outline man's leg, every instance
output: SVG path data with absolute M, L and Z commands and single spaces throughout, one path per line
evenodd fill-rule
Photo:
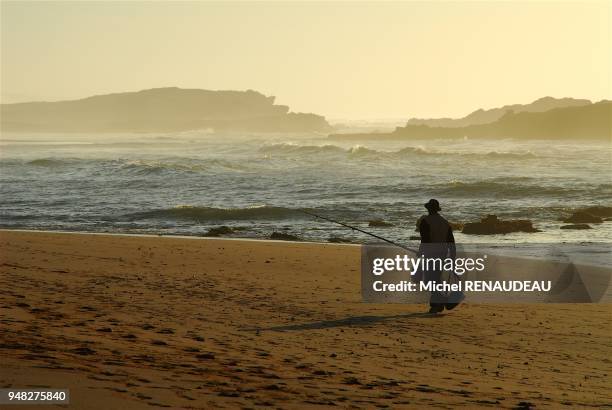
M 443 311 L 445 307 L 446 302 L 446 295 L 440 292 L 432 291 L 430 298 L 430 308 L 429 313 L 438 313 Z M 441 279 L 441 271 L 427 271 L 426 275 L 428 282 L 435 282 L 436 284 L 440 283 Z

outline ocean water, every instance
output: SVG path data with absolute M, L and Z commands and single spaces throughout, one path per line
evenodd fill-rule
M 337 237 L 359 242 L 370 242 L 373 238 L 295 211 L 301 208 L 366 229 L 399 242 L 409 244 L 417 218 L 426 212 L 422 205 L 430 198 L 440 199 L 445 217 L 454 222 L 475 221 L 486 214 L 495 214 L 502 218 L 528 218 L 543 232 L 487 236 L 455 235 L 458 242 L 516 243 L 612 243 L 612 222 L 592 225 L 594 229 L 581 231 L 561 230 L 560 218 L 577 208 L 593 205 L 612 205 L 612 147 L 609 143 L 579 142 L 451 139 L 395 142 L 341 142 L 314 135 L 216 135 L 199 131 L 173 134 L 76 135 L 72 134 L 4 134 L 0 141 L 0 226 L 4 228 L 191 235 L 203 235 L 209 228 L 225 225 L 240 229 L 238 236 L 262 238 L 275 231 L 291 233 L 305 240 L 324 241 Z M 368 228 L 368 220 L 382 219 L 394 225 L 386 228 Z

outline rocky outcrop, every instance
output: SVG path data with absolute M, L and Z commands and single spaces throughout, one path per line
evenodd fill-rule
M 519 112 L 507 111 L 502 117 L 490 123 L 469 125 L 458 127 L 448 127 L 408 124 L 390 133 L 340 134 L 330 135 L 331 139 L 358 141 L 374 139 L 379 140 L 407 140 L 419 138 L 461 138 L 465 137 L 476 138 L 505 138 L 509 137 L 519 139 L 575 140 L 592 139 L 609 141 L 612 136 L 612 123 L 610 119 L 612 112 L 612 101 L 604 100 L 593 104 L 556 108 L 542 112 Z
M 379 219 L 377 220 L 373 220 L 369 221 L 368 226 L 371 227 L 390 227 L 394 226 L 393 224 Z
M 241 91 L 218 91 L 170 87 L 138 91 L 94 96 L 78 100 L 51 102 L 34 102 L 0 105 L 1 131 L 26 132 L 166 132 L 206 129 L 217 131 L 273 132 L 328 132 L 332 129 L 323 116 L 307 113 L 291 113 L 288 106 L 275 104 L 275 96 L 266 96 L 253 90 Z
M 446 127 L 451 128 L 490 123 L 498 120 L 506 114 L 514 112 L 542 112 L 557 108 L 576 106 L 582 106 L 591 104 L 591 101 L 585 99 L 563 98 L 543 97 L 529 104 L 518 104 L 508 105 L 498 108 L 476 110 L 465 117 L 456 119 L 448 118 L 426 119 L 421 119 L 413 118 L 408 121 L 407 125 L 425 125 L 431 127 Z
M 589 214 L 603 218 L 610 217 L 612 217 L 612 207 L 608 206 L 589 206 L 591 207 L 587 207 L 579 209 L 578 211 L 584 212 Z
M 216 227 L 210 228 L 204 236 L 209 237 L 218 237 L 220 236 L 234 233 L 234 229 L 230 227 L 226 226 L 219 226 L 221 227 Z
M 291 234 L 279 232 L 274 232 L 270 235 L 270 239 L 275 240 L 297 241 L 301 240 L 296 236 Z
M 590 225 L 586 224 L 573 224 L 571 225 L 564 225 L 560 227 L 560 229 L 573 230 L 583 230 L 592 229 Z
M 588 212 L 582 211 L 576 211 L 569 217 L 563 220 L 563 222 L 568 223 L 575 224 L 602 223 L 603 219 L 599 216 L 594 215 Z
M 538 232 L 540 231 L 534 228 L 532 222 L 528 220 L 508 220 L 504 221 L 499 219 L 496 215 L 489 215 L 477 222 L 466 223 L 463 228 L 462 233 L 466 234 L 481 235 L 504 234 L 515 232 L 525 232 L 529 233 Z
M 460 231 L 464 228 L 464 224 L 460 222 L 449 222 L 449 224 L 452 230 L 455 231 Z

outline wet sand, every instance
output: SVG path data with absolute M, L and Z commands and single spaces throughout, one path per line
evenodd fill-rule
M 424 315 L 424 305 L 375 305 L 360 303 L 360 246 L 260 241 L 0 231 L 0 387 L 28 388 L 37 387 L 70 388 L 72 408 L 150 408 L 155 405 L 176 408 L 302 408 L 338 405 L 347 408 L 422 408 L 430 404 L 438 408 L 471 407 L 512 408 L 566 408 L 611 406 L 612 304 L 507 305 L 462 305 L 453 312 L 437 316 Z

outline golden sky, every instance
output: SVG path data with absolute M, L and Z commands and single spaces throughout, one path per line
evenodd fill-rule
M 528 102 L 543 96 L 588 98 L 595 100 L 611 99 L 612 54 L 611 25 L 612 1 L 544 2 L 302 2 L 13 2 L 1 1 L 1 102 L 72 99 L 98 94 L 168 86 L 189 88 L 253 90 L 278 97 L 276 102 L 289 105 L 293 111 L 314 112 L 333 118 L 357 119 L 462 116 L 475 109 Z

